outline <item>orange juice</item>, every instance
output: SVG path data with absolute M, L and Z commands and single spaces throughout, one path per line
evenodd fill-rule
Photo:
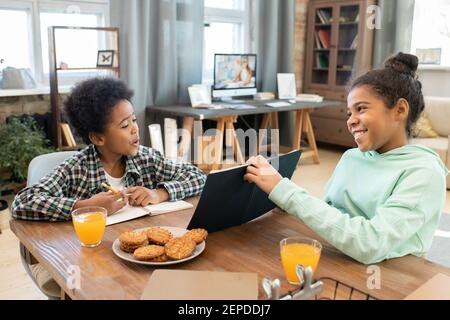
M 105 230 L 106 220 L 106 214 L 102 212 L 88 212 L 86 213 L 81 213 L 77 215 L 73 215 L 72 219 L 76 233 L 82 245 L 87 246 L 94 246 L 98 245 L 101 241 Z
M 309 265 L 312 269 L 314 273 L 316 269 L 320 258 L 321 248 L 313 245 L 302 243 L 289 243 L 281 246 L 281 251 L 280 253 L 283 266 L 286 276 L 289 282 L 294 284 L 298 284 L 299 280 L 296 274 L 296 265 L 299 264 L 303 265 L 305 270 Z

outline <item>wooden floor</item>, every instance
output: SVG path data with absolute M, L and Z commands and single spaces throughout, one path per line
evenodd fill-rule
M 0 236 L 0 299 L 47 299 L 34 284 L 25 271 L 20 260 L 19 251 L 19 244 L 17 239 L 9 229 L 9 212 L 5 212 L 0 213 L 0 228 L 2 232 Z M 343 152 L 343 149 L 319 146 L 320 165 L 313 164 L 312 158 L 301 161 L 299 166 L 293 176 L 293 181 L 305 188 L 313 195 L 321 198 L 324 194 L 324 185 L 331 175 L 339 159 Z M 450 193 L 448 190 L 444 212 L 450 213 Z

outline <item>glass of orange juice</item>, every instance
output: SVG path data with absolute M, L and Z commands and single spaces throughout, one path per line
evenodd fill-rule
M 301 264 L 305 269 L 310 266 L 314 274 L 319 262 L 322 246 L 317 240 L 301 237 L 289 237 L 280 241 L 280 252 L 282 263 L 286 277 L 289 283 L 297 285 L 301 285 L 296 273 L 296 265 Z
M 75 230 L 77 235 L 82 246 L 89 247 L 94 247 L 98 246 L 101 242 L 105 230 L 107 213 L 106 209 L 102 207 L 85 207 L 74 210 L 71 214 Z

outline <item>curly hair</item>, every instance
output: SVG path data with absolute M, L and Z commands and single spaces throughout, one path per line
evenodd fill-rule
M 107 125 L 111 113 L 115 105 L 122 100 L 126 100 L 130 101 L 133 95 L 133 91 L 129 89 L 123 81 L 113 78 L 102 78 L 98 77 L 79 82 L 65 101 L 63 111 L 69 122 L 86 144 L 91 144 L 89 133 L 103 133 Z
M 378 96 L 383 99 L 388 108 L 393 109 L 399 99 L 403 98 L 407 100 L 409 104 L 409 112 L 406 127 L 407 136 L 411 136 L 413 126 L 420 116 L 424 109 L 424 100 L 422 92 L 422 85 L 416 74 L 418 63 L 418 57 L 400 52 L 397 54 L 387 59 L 384 64 L 384 68 L 370 71 L 353 81 L 350 86 L 350 91 L 357 87 L 360 87 L 365 85 L 371 87 Z

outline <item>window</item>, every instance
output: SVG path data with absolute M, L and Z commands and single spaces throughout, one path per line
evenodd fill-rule
M 0 2 L 0 38 L 2 44 L 0 52 L 0 71 L 7 66 L 18 68 L 32 68 L 33 66 L 32 55 L 30 54 L 32 46 L 29 27 L 30 25 L 30 8 L 26 6 L 14 6 L 14 8 L 6 9 L 2 7 Z M 10 31 L 14 29 L 14 33 Z
M 30 68 L 37 82 L 42 86 L 48 86 L 49 80 L 48 26 L 73 26 L 96 27 L 106 26 L 109 22 L 109 0 L 91 0 L 68 1 L 46 0 L 26 0 L 18 1 L 0 0 L 0 39 L 9 45 L 0 51 L 0 63 L 3 58 L 0 69 L 9 66 L 21 68 Z M 83 50 L 80 50 L 72 45 L 78 41 L 70 41 L 75 37 L 79 37 L 81 33 L 71 34 L 69 30 L 58 42 L 58 48 L 62 51 L 58 55 L 64 56 L 68 53 L 72 53 L 71 57 L 75 57 L 71 62 L 73 66 L 95 66 L 96 53 L 100 39 L 91 35 L 83 38 Z M 68 72 L 60 75 L 60 84 L 71 84 L 87 76 L 86 72 Z
M 72 67 L 78 67 L 95 66 L 97 47 L 98 49 L 98 42 L 95 33 L 91 33 L 75 32 L 68 30 L 62 36 L 58 37 L 58 55 L 63 57 L 74 56 L 74 61 L 69 65 Z M 94 27 L 99 26 L 97 15 L 91 14 L 77 14 L 55 13 L 49 13 L 45 12 L 40 14 L 41 28 L 42 54 L 44 72 L 48 74 L 49 66 L 48 37 L 48 26 L 75 26 Z M 84 43 L 83 50 L 74 46 L 81 43 Z M 91 54 L 94 49 L 94 55 Z M 91 62 L 93 58 L 94 63 Z
M 437 0 L 433 1 L 421 0 L 415 0 L 415 4 L 412 36 L 411 45 L 411 52 L 418 55 L 421 64 L 436 64 L 441 66 L 450 67 L 450 1 L 446 0 Z
M 249 0 L 205 0 L 205 21 L 204 36 L 203 71 L 203 83 L 213 83 L 214 57 L 215 53 L 250 53 L 250 5 Z

